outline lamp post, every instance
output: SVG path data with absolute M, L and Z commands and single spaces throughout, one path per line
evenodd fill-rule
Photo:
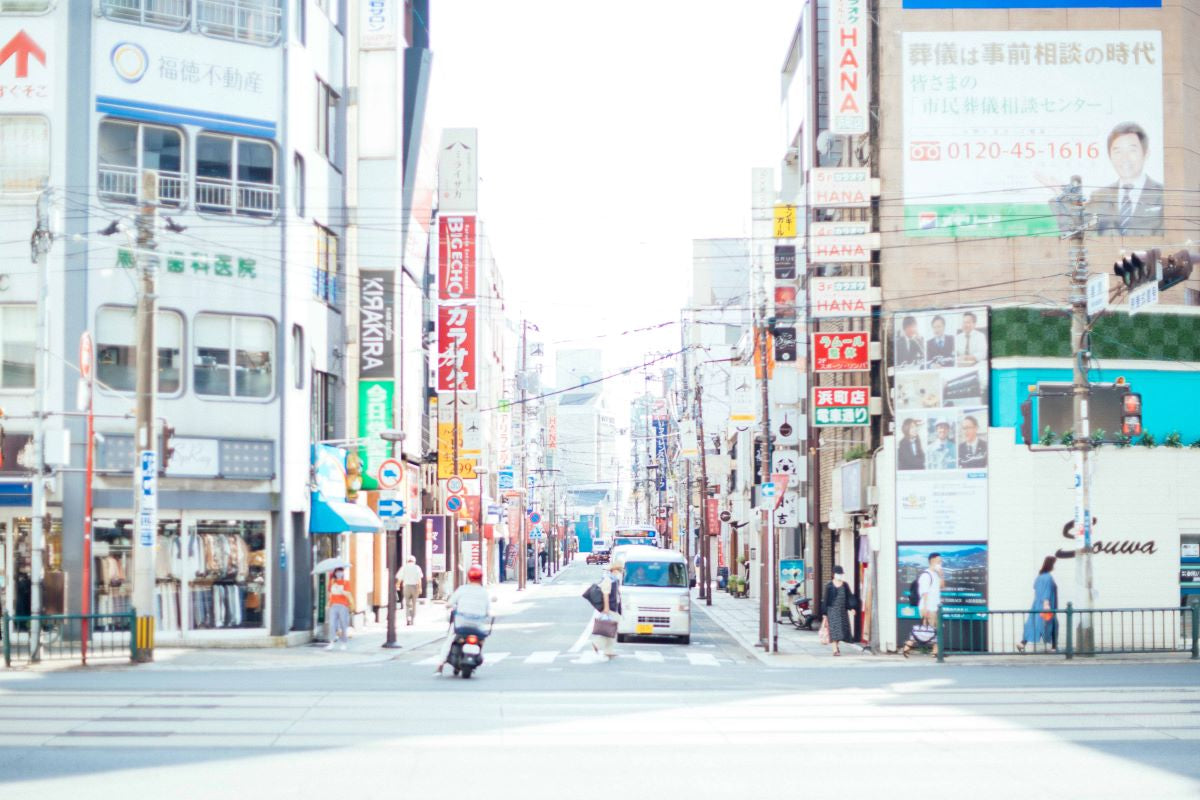
M 486 478 L 489 472 L 488 468 L 476 467 L 474 471 L 479 480 L 479 499 L 478 532 L 481 554 L 487 582 L 493 582 L 493 572 L 491 568 L 493 552 L 493 546 L 491 540 L 485 540 L 484 533 L 484 520 L 485 514 L 484 505 Z
M 382 647 L 390 649 L 399 649 L 400 647 L 396 640 L 397 620 L 397 603 L 396 590 L 397 574 L 399 570 L 399 544 L 396 530 L 389 526 L 387 531 L 386 550 L 388 577 L 385 585 L 388 586 L 387 623 L 386 639 Z M 393 445 L 391 456 L 395 455 L 394 446 L 405 439 L 405 434 L 402 430 L 386 429 L 379 432 L 380 438 Z

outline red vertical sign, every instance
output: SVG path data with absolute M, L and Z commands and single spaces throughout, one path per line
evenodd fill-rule
M 719 535 L 721 528 L 719 502 L 719 498 L 708 498 L 706 501 L 706 524 L 709 535 Z
M 444 216 L 439 218 L 439 300 L 446 301 L 470 300 L 476 298 L 476 218 L 472 216 Z
M 441 305 L 438 312 L 437 391 L 474 391 L 476 387 L 476 307 L 472 305 Z

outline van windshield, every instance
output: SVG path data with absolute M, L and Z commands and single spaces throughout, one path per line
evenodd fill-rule
M 627 562 L 622 584 L 629 586 L 660 587 L 670 587 L 687 588 L 688 580 L 685 565 L 678 562 L 654 561 Z

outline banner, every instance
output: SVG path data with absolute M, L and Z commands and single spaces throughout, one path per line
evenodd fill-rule
M 668 420 L 664 418 L 654 418 L 653 423 L 655 435 L 655 458 L 658 465 L 656 472 L 656 489 L 660 492 L 665 492 L 667 488 L 667 462 L 668 442 L 667 438 L 668 428 Z
M 439 247 L 438 296 L 441 301 L 475 300 L 477 263 L 476 248 L 476 220 L 474 216 L 441 216 L 439 220 Z
M 892 355 L 894 371 L 894 404 L 897 428 L 896 489 L 898 541 L 987 541 L 988 533 L 987 463 L 988 399 L 987 308 L 926 313 L 895 316 Z
M 395 377 L 394 338 L 397 322 L 394 317 L 394 272 L 363 270 L 360 274 L 359 301 L 360 308 L 359 337 L 360 347 L 359 378 L 382 378 L 391 379 Z
M 364 443 L 357 449 L 362 465 L 362 490 L 377 490 L 376 470 L 383 461 L 392 456 L 392 443 L 381 438 L 380 432 L 393 428 L 395 383 L 390 380 L 360 380 L 358 384 L 358 436 Z
M 438 312 L 437 391 L 474 391 L 476 387 L 476 307 L 472 305 L 440 305 Z
M 811 317 L 816 318 L 855 317 L 870 316 L 873 302 L 879 302 L 880 291 L 871 287 L 869 277 L 841 277 L 831 278 L 815 277 L 811 280 L 810 293 Z
M 870 74 L 868 60 L 868 32 L 869 18 L 866 0 L 831 0 L 829 10 L 829 36 L 828 51 L 830 61 L 828 65 L 829 132 L 836 135 L 857 135 L 869 132 Z
M 813 336 L 813 372 L 847 372 L 868 371 L 870 366 L 869 345 L 869 333 L 865 331 L 859 332 L 818 333 Z
M 1163 51 L 1159 30 L 1076 31 L 997 31 L 907 32 L 902 34 L 905 231 L 910 236 L 989 236 L 1058 235 L 1074 225 L 1056 198 L 1073 175 L 1081 175 L 1090 215 L 1098 217 L 1093 233 L 1103 236 L 1163 234 Z M 1124 210 L 1128 186 L 1132 188 L 1128 213 Z

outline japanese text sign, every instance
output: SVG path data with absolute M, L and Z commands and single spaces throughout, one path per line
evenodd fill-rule
M 476 387 L 476 307 L 472 305 L 443 305 L 438 308 L 438 349 L 436 363 L 438 391 L 473 391 Z
M 439 218 L 439 299 L 453 301 L 475 299 L 476 293 L 476 218 L 472 216 L 444 216 Z
M 866 371 L 870 367 L 869 350 L 869 333 L 865 332 L 819 333 L 813 337 L 813 368 L 815 372 L 843 372 Z
M 822 427 L 837 426 L 866 426 L 870 423 L 869 402 L 869 387 L 816 387 L 813 391 L 813 425 Z

